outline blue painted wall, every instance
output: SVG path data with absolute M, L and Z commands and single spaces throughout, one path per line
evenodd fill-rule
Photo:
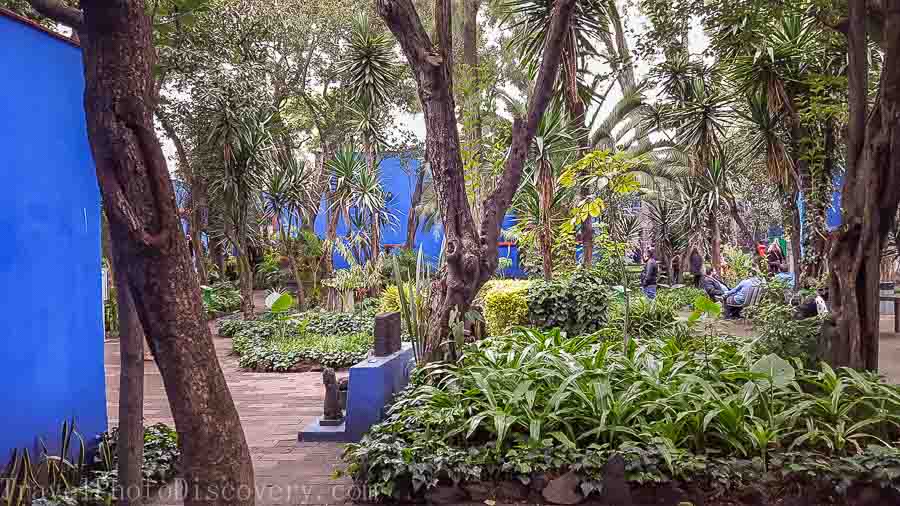
M 5 465 L 9 451 L 15 447 L 32 447 L 39 435 L 52 445 L 64 420 L 74 416 L 79 430 L 87 440 L 107 429 L 103 345 L 100 243 L 100 198 L 86 131 L 83 103 L 83 76 L 80 49 L 0 13 L 0 61 L 4 62 L 0 80 L 0 151 L 3 161 L 0 175 L 0 326 L 4 334 L 0 343 L 0 406 L 5 414 L 0 421 L 0 464 Z
M 392 196 L 389 205 L 397 219 L 395 223 L 382 231 L 382 244 L 405 244 L 406 234 L 408 214 L 415 183 L 415 174 L 420 162 L 416 160 L 409 161 L 408 167 L 404 167 L 399 157 L 389 156 L 382 159 L 380 166 L 382 180 L 385 190 Z M 443 235 L 442 225 L 438 224 L 430 230 L 426 230 L 421 224 L 416 235 L 416 249 L 421 248 L 425 257 L 434 264 L 439 256 Z M 500 256 L 507 256 L 513 259 L 513 267 L 505 271 L 503 275 L 515 277 L 525 275 L 519 266 L 517 250 L 515 245 L 500 247 Z M 321 237 L 325 237 L 326 223 L 325 201 L 324 200 L 315 223 L 315 231 Z M 348 262 L 335 252 L 334 262 L 335 268 L 347 268 Z M 341 218 L 338 223 L 337 232 L 339 238 L 346 234 L 347 226 Z M 508 215 L 504 221 L 503 228 L 508 228 L 514 224 L 514 219 Z

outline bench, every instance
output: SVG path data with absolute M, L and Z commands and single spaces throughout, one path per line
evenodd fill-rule
M 879 295 L 879 301 L 894 302 L 894 333 L 900 333 L 900 297 L 895 294 L 893 295 Z
M 726 300 L 722 302 L 730 308 L 740 308 L 742 309 L 754 306 L 760 302 L 764 295 L 764 285 L 760 284 L 761 285 L 750 287 L 745 300 L 744 303 L 739 305 L 735 304 L 728 304 Z

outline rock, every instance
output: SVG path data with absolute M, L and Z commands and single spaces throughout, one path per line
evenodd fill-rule
M 605 504 L 612 506 L 630 506 L 634 503 L 631 494 L 630 487 L 625 476 L 625 462 L 623 457 L 618 454 L 613 454 L 604 466 L 603 471 L 603 497 Z
M 517 480 L 508 480 L 497 483 L 496 494 L 498 498 L 509 499 L 509 500 L 518 501 L 527 500 L 529 493 L 528 487 Z
M 561 476 L 550 481 L 542 491 L 543 498 L 549 502 L 556 504 L 570 505 L 577 504 L 583 501 L 584 497 L 579 488 L 580 480 L 576 473 L 569 471 Z
M 483 482 L 473 482 L 464 484 L 460 487 L 469 495 L 470 500 L 474 502 L 482 502 L 493 497 L 493 487 Z
M 439 486 L 429 489 L 425 494 L 425 498 L 428 503 L 435 504 L 456 505 L 467 501 L 468 496 L 467 496 L 466 492 L 456 485 L 447 485 L 445 486 Z
M 549 481 L 545 473 L 532 473 L 530 485 L 533 490 L 540 492 L 546 487 Z
M 851 487 L 847 494 L 848 504 L 855 506 L 876 506 L 884 504 L 897 504 L 894 502 L 886 502 L 883 492 L 885 491 L 876 485 L 863 484 Z

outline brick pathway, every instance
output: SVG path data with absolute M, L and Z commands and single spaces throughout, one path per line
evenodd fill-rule
M 333 443 L 297 443 L 297 431 L 316 416 L 322 414 L 323 388 L 320 373 L 252 373 L 239 370 L 236 357 L 230 354 L 231 339 L 214 338 L 218 357 L 239 412 L 254 463 L 257 492 L 257 505 L 286 505 L 299 504 L 322 505 L 344 504 L 350 492 L 349 480 L 332 480 L 331 475 L 340 462 L 341 445 Z M 159 371 L 153 363 L 146 361 L 144 415 L 146 424 L 163 422 L 174 425 Z M 105 346 L 108 413 L 111 427 L 116 425 L 118 416 L 119 346 L 117 341 L 108 341 Z M 170 486 L 160 491 L 160 496 L 153 504 L 160 506 L 182 504 L 173 498 L 175 486 Z

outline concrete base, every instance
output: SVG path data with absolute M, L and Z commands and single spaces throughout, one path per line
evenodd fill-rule
M 384 357 L 370 357 L 350 368 L 349 385 L 345 423 L 336 427 L 321 426 L 319 417 L 298 434 L 298 440 L 303 441 L 355 442 L 360 440 L 364 433 L 373 425 L 381 421 L 384 417 L 385 406 L 390 402 L 394 395 L 406 387 L 414 364 L 414 354 L 410 343 L 404 343 L 400 351 Z
M 346 422 L 335 426 L 321 425 L 320 422 L 323 417 L 315 417 L 315 420 L 306 426 L 298 435 L 298 441 L 305 442 L 349 442 L 346 432 Z

